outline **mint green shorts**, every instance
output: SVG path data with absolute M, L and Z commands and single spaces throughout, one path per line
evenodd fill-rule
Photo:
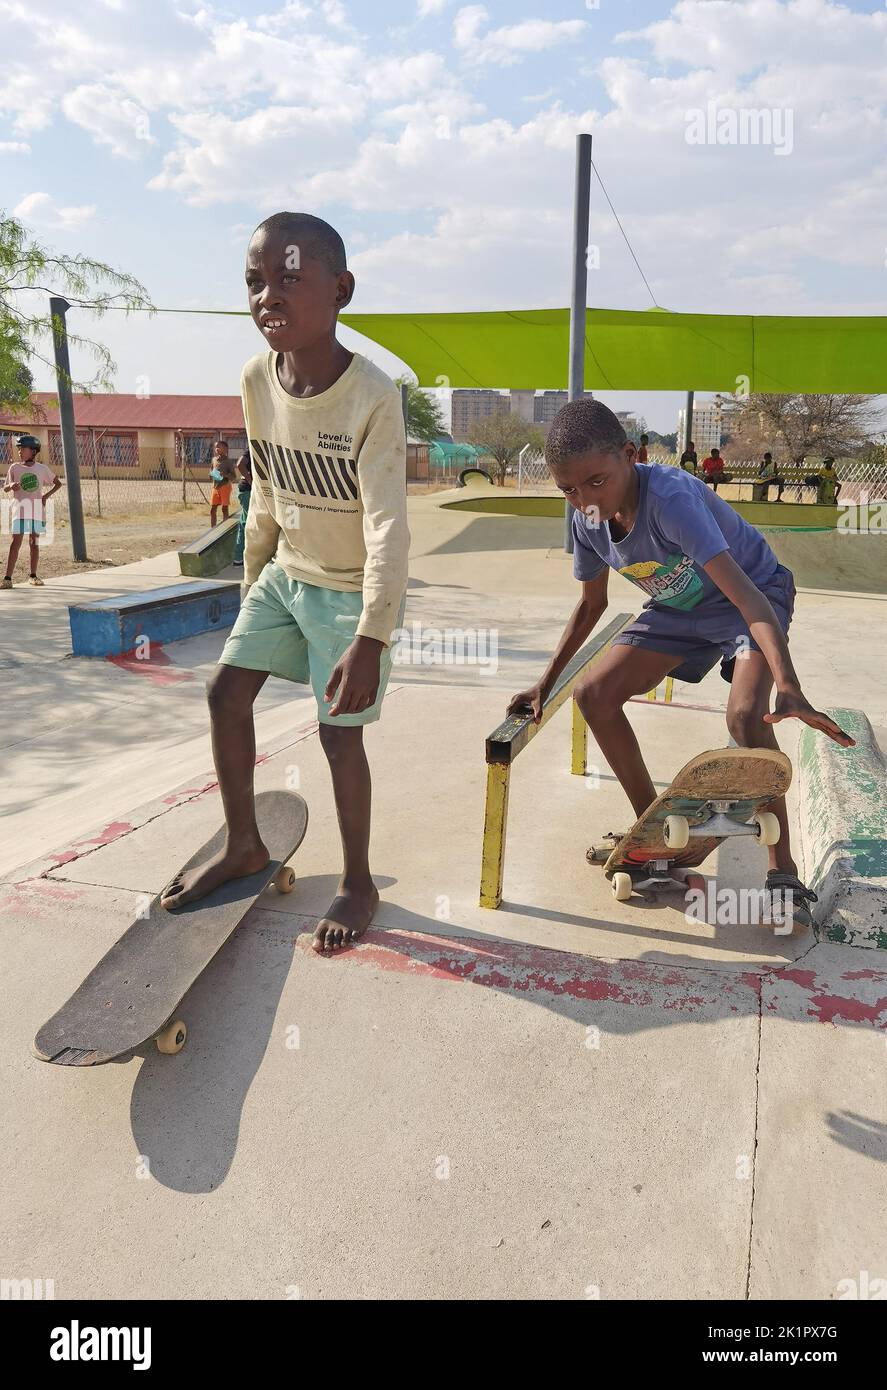
M 251 586 L 219 659 L 220 663 L 262 672 L 298 683 L 311 684 L 317 703 L 319 721 L 334 726 L 358 726 L 378 720 L 392 665 L 392 647 L 382 648 L 379 685 L 374 704 L 358 714 L 329 716 L 329 710 L 334 701 L 326 702 L 323 696 L 332 671 L 354 639 L 363 609 L 363 597 L 360 591 L 338 591 L 289 578 L 279 564 L 272 560 L 266 565 L 257 581 Z M 395 627 L 401 627 L 405 600 Z

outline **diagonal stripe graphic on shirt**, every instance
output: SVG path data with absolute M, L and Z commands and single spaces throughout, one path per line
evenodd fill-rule
M 319 495 L 326 497 L 328 496 L 327 492 L 319 475 L 316 466 L 314 456 L 310 453 L 306 451 L 304 457 L 306 463 L 311 472 L 317 487 Z
M 287 480 L 279 458 L 280 446 L 271 443 L 268 450 L 269 460 L 272 466 L 273 474 L 279 488 L 284 491 L 289 490 Z
M 278 445 L 278 453 L 280 461 L 288 480 L 288 487 L 291 492 L 305 493 L 298 479 L 291 450 L 283 446 Z
M 337 457 L 336 462 L 339 474 L 347 487 L 353 498 L 357 499 L 358 495 L 358 490 L 356 479 L 349 475 L 349 468 L 352 473 L 356 474 L 356 461 L 352 459 L 346 459 L 341 457 Z
M 332 480 L 332 484 L 337 487 L 342 499 L 347 500 L 349 495 L 337 473 L 334 459 L 330 456 L 324 456 L 327 474 Z
M 267 445 L 267 441 L 260 441 L 254 438 L 250 438 L 250 448 L 253 458 L 256 473 L 261 481 L 270 481 L 270 469 L 266 453 Z M 261 466 L 255 466 L 255 459 L 259 460 Z
M 316 491 L 305 463 L 305 459 L 302 453 L 298 450 L 293 450 L 297 461 L 299 471 L 306 485 L 307 491 L 313 496 L 317 495 Z
M 328 494 L 331 499 L 336 499 L 336 481 L 330 465 L 331 461 L 328 456 L 324 456 L 320 454 L 315 454 L 314 457 L 315 462 L 322 475 L 328 490 Z

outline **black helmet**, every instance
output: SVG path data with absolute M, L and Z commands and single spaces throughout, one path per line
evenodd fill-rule
M 41 444 L 38 438 L 30 434 L 21 434 L 16 437 L 16 448 L 30 448 L 36 452 L 40 452 Z

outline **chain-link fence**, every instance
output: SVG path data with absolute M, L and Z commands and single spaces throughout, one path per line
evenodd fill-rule
M 775 500 L 778 494 L 786 501 L 813 503 L 821 497 L 821 458 L 808 457 L 801 465 L 775 464 L 775 477 L 770 482 L 760 477 L 760 460 L 724 460 L 724 481 L 718 483 L 717 492 L 729 501 Z M 835 474 L 840 487 L 838 498 L 840 503 L 857 502 L 865 496 L 869 501 L 887 499 L 887 466 L 876 459 L 840 458 L 835 461 Z M 514 486 L 519 492 L 540 493 L 559 493 L 542 454 L 526 452 L 506 478 L 506 486 Z M 666 466 L 679 466 L 675 455 L 650 452 L 649 462 Z M 696 470 L 699 477 L 704 477 L 701 460 Z
M 228 442 L 228 457 L 234 461 L 246 450 L 246 435 L 229 432 L 168 432 L 168 442 L 156 443 L 156 435 L 140 436 L 138 431 L 124 431 L 77 429 L 76 444 L 84 515 L 110 520 L 155 513 L 183 511 L 194 507 L 209 509 L 213 444 L 221 437 Z M 47 446 L 38 456 L 64 481 L 61 436 L 57 428 L 47 431 Z M 18 459 L 14 431 L 0 431 L 0 470 L 4 475 L 10 464 Z M 57 517 L 67 520 L 69 512 L 67 487 L 63 486 L 53 499 Z

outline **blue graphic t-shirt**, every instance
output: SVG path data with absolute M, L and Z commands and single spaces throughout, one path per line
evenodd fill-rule
M 702 568 L 718 554 L 727 551 L 758 588 L 765 588 L 779 567 L 775 556 L 761 534 L 700 480 L 675 467 L 637 464 L 640 489 L 637 515 L 631 531 L 622 540 L 613 542 L 608 523 L 596 526 L 579 510 L 572 517 L 574 577 L 582 581 L 594 579 L 608 566 L 642 588 L 648 596 L 645 609 L 653 606 L 682 611 L 706 609 L 729 602 Z

